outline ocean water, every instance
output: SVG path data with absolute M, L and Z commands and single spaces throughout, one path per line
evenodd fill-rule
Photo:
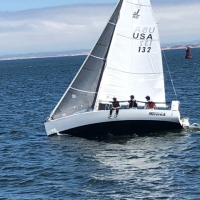
M 86 199 L 97 200 L 122 200 L 143 199 L 148 200 L 161 199 L 200 200 L 200 130 L 192 129 L 185 131 L 169 132 L 143 137 L 112 137 L 102 140 L 90 140 L 68 136 L 47 137 L 45 132 L 43 123 L 63 94 L 84 60 L 86 56 L 53 58 L 7 61 L 0 61 L 0 188 L 0 200 L 38 200 L 43 199 L 54 200 L 73 199 L 82 200 Z M 170 50 L 165 52 L 177 94 L 177 98 L 181 103 L 181 113 L 183 117 L 189 117 L 191 123 L 200 123 L 200 86 L 200 49 L 192 49 L 193 60 L 184 60 L 185 50 Z M 167 98 L 167 102 L 175 99 L 166 65 L 164 65 Z

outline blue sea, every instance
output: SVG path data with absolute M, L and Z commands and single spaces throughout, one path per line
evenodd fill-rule
M 144 137 L 109 137 L 105 139 L 91 140 L 69 136 L 61 136 L 47 137 L 45 131 L 43 123 L 52 111 L 72 80 L 86 56 L 78 56 L 74 57 L 50 58 L 6 61 L 0 61 L 0 189 L 0 200 L 78 200 L 132 200 L 136 199 L 149 200 L 200 200 L 200 129 L 191 129 L 183 131 L 174 131 L 155 134 Z M 193 60 L 184 60 L 185 50 L 171 50 L 165 51 L 166 57 L 178 98 L 181 104 L 181 113 L 183 117 L 190 117 L 190 123 L 200 123 L 200 49 L 192 49 Z M 165 79 L 167 102 L 176 99 L 171 84 L 171 80 L 164 60 Z

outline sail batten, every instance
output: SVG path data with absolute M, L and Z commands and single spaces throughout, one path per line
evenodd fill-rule
M 145 5 L 136 3 L 132 3 L 132 2 L 126 1 L 126 2 L 137 6 L 141 6 L 141 7 L 143 6 L 148 7 L 152 7 L 149 5 Z
M 157 73 L 133 73 L 126 71 L 119 70 L 112 68 L 108 67 L 108 69 L 109 69 L 123 73 L 132 74 L 163 74 L 163 72 Z
M 91 54 L 89 55 L 91 56 L 98 59 L 105 60 L 105 58 L 98 57 Z
M 95 93 L 97 92 L 93 92 L 81 90 L 71 87 L 70 89 L 72 89 L 80 92 L 87 93 Z
M 117 25 L 111 22 L 108 23 L 111 24 L 115 26 Z
M 128 39 L 139 41 L 140 41 L 140 39 L 136 39 L 131 37 L 128 37 L 124 35 L 118 34 L 116 34 L 116 35 L 127 38 Z M 150 41 L 158 41 L 159 43 L 159 39 L 153 39 Z

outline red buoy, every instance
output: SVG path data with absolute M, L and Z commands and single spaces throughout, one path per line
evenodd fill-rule
M 186 54 L 185 59 L 191 59 L 192 57 L 190 52 L 190 48 L 188 46 L 186 49 Z

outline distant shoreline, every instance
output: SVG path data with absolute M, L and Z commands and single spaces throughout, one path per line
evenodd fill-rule
M 190 49 L 195 48 L 200 48 L 200 44 L 194 44 L 196 45 L 191 44 L 189 45 L 179 45 L 168 47 L 163 47 L 160 49 L 165 50 L 169 50 L 182 49 L 186 49 L 188 47 L 192 48 Z
M 19 60 L 34 59 L 50 58 L 54 58 L 65 57 L 70 57 L 79 56 L 88 55 L 89 52 L 83 52 L 85 53 L 73 54 L 66 54 L 58 55 L 52 56 L 54 55 L 50 56 L 34 56 L 24 57 L 26 56 L 22 57 L 16 57 L 4 58 L 0 58 L 0 61 L 6 61 Z
M 43 56 L 26 56 L 28 57 L 24 56 L 20 57 L 0 58 L 0 61 L 7 61 L 18 60 L 35 59 L 50 58 L 67 57 L 82 56 L 86 56 L 90 53 L 88 52 L 79 52 L 81 53 L 69 54 L 65 54 L 51 55 L 47 56 L 49 55 Z M 191 44 L 189 45 L 182 45 L 170 46 L 162 47 L 161 50 L 171 50 L 186 49 L 187 47 L 194 48 L 200 48 L 200 44 L 194 44 L 196 45 Z

